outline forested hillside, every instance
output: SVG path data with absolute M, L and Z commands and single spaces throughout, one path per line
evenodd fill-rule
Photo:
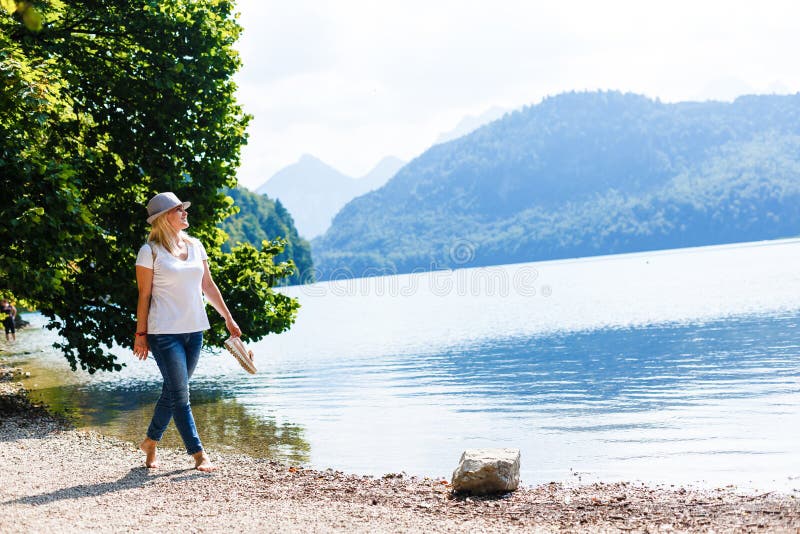
M 462 138 L 432 148 L 400 170 L 383 188 L 353 200 L 337 215 L 328 233 L 313 242 L 316 268 L 322 277 L 367 274 L 520 262 L 785 237 L 800 234 L 800 96 L 744 96 L 731 103 L 712 102 L 666 104 L 637 95 L 610 92 L 566 93 L 510 114 Z
M 242 188 L 226 189 L 226 194 L 233 198 L 235 205 L 239 207 L 240 211 L 224 220 L 220 225 L 230 238 L 221 246 L 225 252 L 229 252 L 233 245 L 242 242 L 247 242 L 259 248 L 263 240 L 285 239 L 287 244 L 283 252 L 275 257 L 275 262 L 293 260 L 296 267 L 294 275 L 284 282 L 292 284 L 313 281 L 313 275 L 310 245 L 307 241 L 299 236 L 291 216 L 279 201 L 273 201 L 265 195 L 256 194 Z

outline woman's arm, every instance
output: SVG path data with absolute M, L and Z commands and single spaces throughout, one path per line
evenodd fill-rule
M 202 290 L 208 300 L 217 311 L 224 319 L 229 333 L 234 337 L 241 337 L 241 330 L 238 325 L 233 319 L 216 284 L 213 279 L 210 273 L 207 260 L 203 260 L 204 272 L 202 282 Z
M 136 265 L 136 274 L 138 289 L 137 316 L 137 324 L 136 333 L 146 332 L 147 328 L 151 296 L 153 275 L 154 270 L 142 266 Z M 136 335 L 134 343 L 134 354 L 141 360 L 145 360 L 148 354 L 149 348 L 146 335 Z

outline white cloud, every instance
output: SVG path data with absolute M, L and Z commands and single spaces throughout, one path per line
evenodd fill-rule
M 406 159 L 416 156 L 468 114 L 477 115 L 494 106 L 513 108 L 537 102 L 544 96 L 572 89 L 615 89 L 642 93 L 668 101 L 704 98 L 730 99 L 743 91 L 770 92 L 776 87 L 793 92 L 800 89 L 800 77 L 792 66 L 800 40 L 796 26 L 800 16 L 800 4 L 788 1 L 676 1 L 659 3 L 637 0 L 540 2 L 520 0 L 407 0 L 400 2 L 341 0 L 296 0 L 292 2 L 248 0 L 238 2 L 245 33 L 239 46 L 245 66 L 237 77 L 240 101 L 254 117 L 250 145 L 244 149 L 240 181 L 253 189 L 284 166 L 308 152 L 351 175 L 361 175 L 385 155 L 393 154 Z

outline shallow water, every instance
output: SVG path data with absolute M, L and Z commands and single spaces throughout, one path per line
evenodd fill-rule
M 235 449 L 303 464 L 377 475 L 392 472 L 448 477 L 465 447 L 519 447 L 522 452 L 522 480 L 529 484 L 558 480 L 625 479 L 782 489 L 800 487 L 800 299 L 800 240 L 783 241 L 603 257 L 324 283 L 285 289 L 303 303 L 298 322 L 290 332 L 254 343 L 260 373 L 247 376 L 227 354 L 204 354 L 192 384 L 192 404 L 204 442 L 211 449 Z M 138 362 L 123 349 L 117 353 L 129 366 L 118 374 L 67 373 L 63 359 L 50 348 L 52 333 L 29 328 L 17 344 L 32 353 L 18 357 L 35 375 L 28 381 L 48 403 L 73 415 L 80 425 L 132 440 L 141 438 L 160 386 L 154 362 Z M 177 434 L 171 431 L 167 443 L 178 445 Z

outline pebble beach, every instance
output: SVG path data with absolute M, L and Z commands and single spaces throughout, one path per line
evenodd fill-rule
M 73 428 L 70 423 L 32 403 L 17 378 L 23 370 L 6 366 L 0 362 L 0 532 L 90 531 L 95 532 L 143 531 L 186 532 L 729 532 L 800 532 L 800 492 L 746 492 L 733 487 L 711 489 L 649 485 L 637 482 L 579 484 L 551 483 L 532 487 L 524 486 L 512 493 L 493 497 L 454 495 L 447 480 L 388 474 L 382 477 L 361 476 L 330 470 L 318 470 L 245 456 L 208 451 L 219 470 L 206 474 L 192 469 L 192 460 L 181 450 L 160 449 L 160 468 L 147 470 L 136 444 Z

